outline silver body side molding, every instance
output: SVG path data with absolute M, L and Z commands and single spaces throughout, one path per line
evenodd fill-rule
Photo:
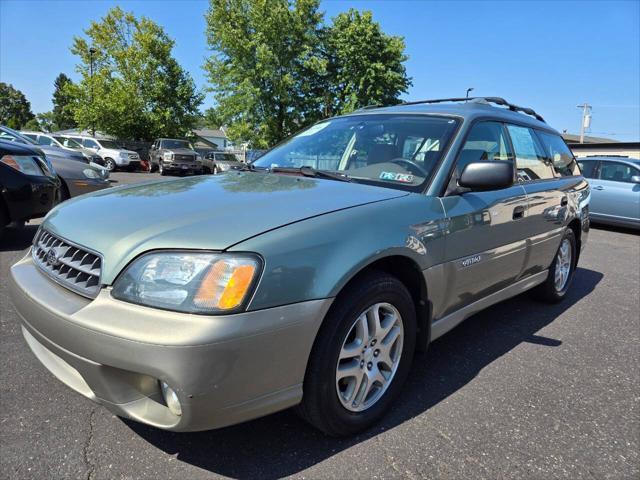
M 548 275 L 548 270 L 545 270 L 515 283 L 486 297 L 464 307 L 434 322 L 431 329 L 431 339 L 435 340 L 455 327 L 467 318 L 480 311 L 485 309 L 490 306 L 524 292 L 544 282 Z

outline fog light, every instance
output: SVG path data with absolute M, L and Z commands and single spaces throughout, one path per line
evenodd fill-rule
M 170 388 L 166 382 L 160 380 L 161 389 L 164 400 L 167 406 L 172 413 L 178 416 L 180 416 L 182 412 L 180 403 L 178 399 L 177 395 L 174 390 Z

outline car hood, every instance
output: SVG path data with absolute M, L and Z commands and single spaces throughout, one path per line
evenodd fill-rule
M 215 176 L 203 176 L 113 188 L 68 201 L 55 209 L 46 217 L 43 226 L 52 232 L 75 243 L 103 254 L 103 283 L 110 284 L 118 273 L 131 259 L 148 250 L 173 248 L 223 250 L 248 238 L 293 222 L 339 210 L 408 195 L 402 191 L 353 183 L 269 173 L 247 172 L 236 172 Z

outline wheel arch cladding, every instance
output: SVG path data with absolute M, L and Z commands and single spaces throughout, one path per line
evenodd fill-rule
M 336 297 L 337 302 L 341 294 L 347 290 L 354 284 L 367 275 L 382 272 L 397 278 L 407 289 L 412 297 L 416 313 L 417 331 L 416 348 L 421 351 L 426 351 L 430 339 L 431 311 L 426 281 L 418 264 L 412 259 L 403 255 L 390 255 L 372 261 L 363 267 L 348 279 L 341 287 Z

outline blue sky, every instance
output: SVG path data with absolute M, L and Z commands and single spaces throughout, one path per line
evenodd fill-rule
M 555 128 L 575 132 L 579 131 L 581 113 L 575 106 L 585 101 L 593 105 L 592 134 L 622 140 L 640 140 L 640 1 L 564 1 L 510 2 L 455 1 L 447 2 L 415 1 L 322 1 L 327 19 L 351 7 L 371 10 L 386 33 L 404 36 L 409 57 L 407 70 L 414 83 L 404 98 L 411 99 L 463 96 L 467 87 L 474 87 L 477 95 L 502 96 L 515 103 L 533 107 Z M 174 55 L 191 74 L 200 88 L 205 88 L 206 82 L 201 66 L 207 53 L 203 16 L 208 4 L 203 0 L 162 1 L 150 0 L 108 0 L 76 1 L 0 0 L 0 81 L 10 83 L 25 93 L 35 113 L 50 110 L 54 78 L 62 71 L 75 78 L 75 58 L 69 51 L 73 36 L 81 34 L 91 20 L 99 19 L 112 6 L 119 5 L 126 10 L 149 17 L 161 25 L 176 42 Z M 212 105 L 212 98 L 209 94 L 204 106 Z

